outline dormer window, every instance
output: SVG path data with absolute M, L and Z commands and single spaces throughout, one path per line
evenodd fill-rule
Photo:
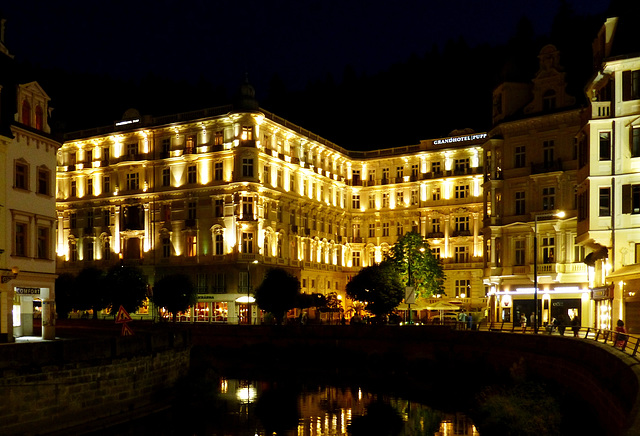
M 43 130 L 44 128 L 44 119 L 43 110 L 41 106 L 37 104 L 35 111 L 35 128 L 39 130 Z
M 543 98 L 543 111 L 552 110 L 556 108 L 556 95 L 555 91 L 551 90 L 548 90 L 544 93 Z
M 22 106 L 22 113 L 21 120 L 23 124 L 27 126 L 31 126 L 31 107 L 28 101 L 24 100 Z

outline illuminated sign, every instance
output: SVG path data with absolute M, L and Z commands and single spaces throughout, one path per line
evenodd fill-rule
M 40 288 L 28 288 L 16 287 L 15 290 L 16 294 L 29 295 L 39 295 L 40 293 Z
M 478 134 L 475 134 L 462 136 L 452 137 L 435 140 L 433 142 L 434 145 L 448 144 L 453 143 L 461 142 L 465 142 L 483 139 L 487 139 L 487 133 L 482 133 Z
M 140 120 L 139 118 L 135 118 L 137 119 L 125 120 L 119 121 L 115 123 L 115 126 L 120 126 L 138 123 L 140 122 Z

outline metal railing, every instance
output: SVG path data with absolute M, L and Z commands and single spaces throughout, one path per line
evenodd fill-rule
M 564 333 L 559 332 L 558 327 L 543 326 L 539 328 L 539 334 L 543 335 L 566 336 L 592 340 L 599 342 L 605 345 L 609 345 L 640 361 L 640 357 L 638 350 L 640 347 L 640 336 L 631 335 L 628 333 L 622 333 L 607 329 L 600 329 L 592 327 L 579 327 L 574 333 L 573 326 L 565 326 Z M 477 330 L 523 334 L 522 328 L 518 323 L 508 322 L 491 322 L 481 321 L 478 325 Z M 534 334 L 534 328 L 528 325 L 524 334 Z

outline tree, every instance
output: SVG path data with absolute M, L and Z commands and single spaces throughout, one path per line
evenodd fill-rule
M 381 318 L 389 314 L 393 309 L 397 307 L 404 297 L 404 289 L 399 276 L 393 264 L 385 261 L 380 264 L 363 268 L 346 286 L 347 295 L 354 300 L 362 301 L 367 303 L 366 310 L 376 316 Z
M 387 259 L 393 264 L 397 271 L 404 286 L 416 286 L 416 295 L 426 298 L 436 294 L 444 294 L 444 282 L 445 276 L 441 261 L 434 256 L 430 250 L 428 242 L 419 234 L 415 232 L 410 232 L 401 237 L 393 246 L 387 255 Z
M 79 272 L 76 278 L 77 300 L 76 309 L 85 310 L 92 310 L 94 319 L 97 319 L 98 311 L 109 307 L 109 299 L 107 293 L 107 287 L 105 281 L 105 275 L 103 271 L 94 267 L 86 267 Z
M 281 324 L 286 312 L 295 307 L 299 299 L 300 291 L 301 287 L 298 278 L 292 275 L 283 269 L 279 268 L 272 268 L 267 271 L 263 281 L 255 290 L 255 298 L 259 308 L 273 314 L 278 324 Z
M 135 312 L 142 304 L 146 298 L 147 288 L 147 283 L 146 278 L 140 269 L 135 267 L 123 266 L 118 265 L 109 269 L 106 276 L 106 282 L 108 290 L 109 303 L 111 304 L 111 314 L 115 315 L 118 311 L 121 305 L 130 313 Z
M 163 307 L 167 310 L 172 313 L 174 323 L 175 322 L 177 313 L 186 311 L 190 306 L 194 305 L 197 300 L 196 290 L 191 280 L 187 275 L 178 273 L 166 276 L 159 280 L 155 285 L 153 289 L 153 299 L 154 303 L 158 308 Z
M 77 294 L 76 289 L 75 279 L 73 275 L 69 273 L 63 273 L 58 276 L 55 281 L 56 305 L 56 311 L 59 319 L 66 319 L 70 311 L 74 309 L 74 305 L 76 302 L 76 298 Z

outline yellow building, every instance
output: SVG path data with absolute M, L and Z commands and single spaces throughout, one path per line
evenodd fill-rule
M 595 73 L 585 89 L 590 102 L 584 125 L 578 136 L 579 146 L 578 232 L 580 244 L 589 251 L 590 279 L 595 305 L 596 327 L 614 329 L 618 319 L 625 320 L 630 331 L 636 334 L 640 329 L 640 58 L 637 53 L 636 27 L 630 15 L 608 19 L 601 28 L 593 44 Z M 633 39 L 625 39 L 633 34 Z
M 44 339 L 53 339 L 55 335 L 55 316 L 54 299 L 55 269 L 54 238 L 56 222 L 54 188 L 55 155 L 60 144 L 51 137 L 49 123 L 49 98 L 37 82 L 23 80 L 19 75 L 13 58 L 4 43 L 4 20 L 0 20 L 0 169 L 0 292 L 0 342 L 11 342 L 18 336 L 41 334 Z M 41 332 L 34 328 L 34 318 L 41 318 L 42 328 Z
M 575 192 L 577 185 L 577 150 L 575 137 L 581 126 L 581 109 L 566 91 L 565 73 L 561 67 L 559 52 L 553 45 L 546 45 L 539 53 L 539 68 L 531 83 L 503 83 L 494 90 L 493 127 L 484 146 L 486 169 L 484 192 L 484 229 L 486 258 L 485 283 L 489 289 L 491 320 L 495 322 L 519 322 L 521 314 L 525 314 L 530 326 L 536 303 L 538 307 L 539 325 L 547 324 L 554 318 L 562 317 L 567 324 L 576 315 L 584 325 L 591 325 L 592 310 L 587 280 L 584 248 L 576 244 L 577 237 Z M 537 236 L 537 253 L 534 247 Z
M 182 319 L 197 322 L 255 323 L 258 313 L 248 293 L 260 283 L 267 267 L 282 267 L 300 277 L 303 292 L 338 293 L 346 311 L 350 308 L 344 291 L 347 281 L 363 267 L 380 261 L 399 236 L 414 229 L 428 238 L 434 252 L 443 259 L 447 275 L 446 295 L 459 298 L 466 306 L 485 307 L 485 291 L 482 282 L 482 237 L 480 227 L 483 142 L 487 135 L 455 131 L 452 137 L 424 141 L 416 145 L 365 152 L 347 150 L 256 106 L 253 89 L 245 83 L 239 104 L 161 117 L 145 117 L 132 110 L 112 126 L 69 134 L 57 156 L 58 272 L 77 272 L 88 265 L 104 268 L 122 262 L 141 266 L 152 284 L 166 274 L 178 271 L 190 274 L 198 290 L 198 305 Z

